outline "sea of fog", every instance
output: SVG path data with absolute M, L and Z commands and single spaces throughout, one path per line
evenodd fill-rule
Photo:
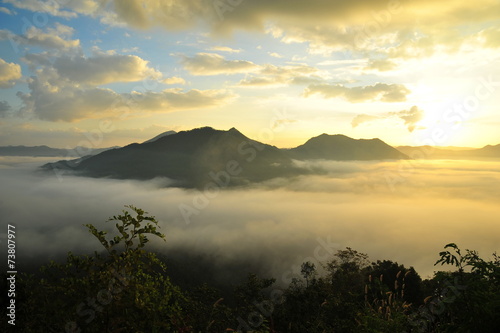
M 446 243 L 455 242 L 462 248 L 474 249 L 487 259 L 500 248 L 500 160 L 473 161 L 432 160 L 393 162 L 343 162 L 321 161 L 301 162 L 301 167 L 324 171 L 320 175 L 274 180 L 247 188 L 229 189 L 213 189 L 209 192 L 166 187 L 168 179 L 157 179 L 146 182 L 88 178 L 37 172 L 37 167 L 51 160 L 43 158 L 0 157 L 0 213 L 1 221 L 0 240 L 5 254 L 7 224 L 15 224 L 19 267 L 23 267 L 23 262 L 42 261 L 59 258 L 69 252 L 91 254 L 101 246 L 82 224 L 92 223 L 99 228 L 111 230 L 112 225 L 105 222 L 108 217 L 120 213 L 124 205 L 132 204 L 149 212 L 160 221 L 161 231 L 167 235 L 167 242 L 152 241 L 151 248 L 167 255 L 193 254 L 208 257 L 215 266 L 221 268 L 230 263 L 239 270 L 257 270 L 261 275 L 274 276 L 280 282 L 288 282 L 303 261 L 324 262 L 336 251 L 349 247 L 368 254 L 372 261 L 387 259 L 415 268 L 423 278 L 430 277 L 439 267 L 432 266 Z

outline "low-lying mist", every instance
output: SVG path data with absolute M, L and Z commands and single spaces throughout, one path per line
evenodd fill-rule
M 105 222 L 108 217 L 120 213 L 124 205 L 132 204 L 149 212 L 160 221 L 161 231 L 167 235 L 167 242 L 152 241 L 151 248 L 172 258 L 175 266 L 190 265 L 192 270 L 210 271 L 205 265 L 211 265 L 212 278 L 217 280 L 240 276 L 249 271 L 276 277 L 278 283 L 285 283 L 295 276 L 299 265 L 306 260 L 315 262 L 328 260 L 329 254 L 348 247 L 369 254 L 371 260 L 388 259 L 415 268 L 423 278 L 432 276 L 433 271 L 443 268 L 432 266 L 444 244 L 455 242 L 462 248 L 478 250 L 483 257 L 489 258 L 500 244 L 500 161 L 457 161 L 341 162 L 323 161 L 301 162 L 302 167 L 322 171 L 320 175 L 278 179 L 244 188 L 218 189 L 208 192 L 165 187 L 169 180 L 157 179 L 146 182 L 87 178 L 64 175 L 61 180 L 55 175 L 33 171 L 48 159 L 26 159 L 0 158 L 0 214 L 2 222 L 1 239 L 4 248 L 7 224 L 15 224 L 19 267 L 29 269 L 28 264 L 61 258 L 69 251 L 89 255 L 102 246 L 82 225 L 90 222 L 100 229 L 112 230 L 114 224 Z

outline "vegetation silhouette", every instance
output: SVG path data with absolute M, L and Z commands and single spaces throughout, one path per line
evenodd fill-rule
M 323 264 L 325 273 L 319 274 L 314 264 L 306 262 L 301 265 L 302 278 L 298 275 L 287 287 L 275 286 L 275 278 L 264 278 L 250 273 L 245 282 L 233 288 L 232 301 L 222 297 L 220 291 L 207 283 L 179 287 L 172 282 L 165 263 L 154 253 L 144 250 L 151 236 L 165 240 L 165 235 L 159 232 L 157 219 L 141 209 L 130 205 L 118 215 L 107 220 L 114 223 L 115 230 L 112 236 L 90 224 L 85 225 L 105 249 L 92 255 L 77 256 L 70 253 L 64 263 L 51 262 L 42 267 L 39 274 L 18 274 L 16 301 L 18 305 L 16 316 L 16 329 L 25 332 L 291 332 L 497 332 L 500 322 L 500 259 L 495 253 L 492 260 L 484 260 L 473 250 L 462 251 L 453 243 L 446 245 L 435 265 L 451 265 L 456 270 L 436 272 L 434 278 L 423 281 L 415 270 L 389 260 L 370 262 L 368 256 L 349 247 L 339 251 Z M 7 284 L 5 275 L 1 284 Z

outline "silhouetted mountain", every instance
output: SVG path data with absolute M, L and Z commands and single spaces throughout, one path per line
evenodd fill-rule
M 500 158 L 500 144 L 492 146 L 493 145 L 488 145 L 480 149 L 478 149 L 472 152 L 471 151 L 472 155 L 475 155 L 479 157 L 481 157 Z
M 86 147 L 76 147 L 72 149 L 66 149 L 52 148 L 44 145 L 42 146 L 4 146 L 0 147 L 0 156 L 20 156 L 43 157 L 74 157 L 88 155 L 93 155 L 98 154 L 104 151 L 115 148 L 106 148 L 90 149 Z
M 156 141 L 161 138 L 165 136 L 166 136 L 178 133 L 174 131 L 167 131 L 155 136 L 155 137 L 144 142 L 142 143 L 148 143 Z
M 336 160 L 340 161 L 347 160 L 375 160 L 398 159 L 407 159 L 407 156 L 394 148 L 388 145 L 379 139 L 372 139 L 368 140 L 362 139 L 357 140 L 343 135 L 332 135 L 322 134 L 322 135 L 309 139 L 305 144 L 288 150 L 290 156 L 298 160 L 319 159 Z
M 77 164 L 59 162 L 47 164 L 46 169 L 56 168 L 75 171 L 82 175 L 96 177 L 109 177 L 123 179 L 151 179 L 157 177 L 165 177 L 175 180 L 178 186 L 195 187 L 203 187 L 208 184 L 215 183 L 220 187 L 257 182 L 277 177 L 283 177 L 298 174 L 303 171 L 295 167 L 292 160 L 281 150 L 273 146 L 262 144 L 248 138 L 233 128 L 228 131 L 221 131 L 206 127 L 164 136 L 154 141 L 140 144 L 135 143 L 119 149 L 110 150 L 84 160 Z
M 457 148 L 449 147 L 445 148 L 429 146 L 403 146 L 397 147 L 398 150 L 406 154 L 411 158 L 418 159 L 473 159 L 496 158 L 500 158 L 500 145 L 488 145 L 482 148 Z
M 379 139 L 365 140 L 357 140 L 341 135 L 328 135 L 324 134 L 309 140 L 305 144 L 293 149 L 281 149 L 249 139 L 234 128 L 227 131 L 216 130 L 209 127 L 205 127 L 177 133 L 164 133 L 141 144 L 135 143 L 122 148 L 109 150 L 93 156 L 71 161 L 61 161 L 45 165 L 44 169 L 53 169 L 68 170 L 80 175 L 95 177 L 108 177 L 120 179 L 137 179 L 144 180 L 159 177 L 166 177 L 173 180 L 176 186 L 204 188 L 215 183 L 218 187 L 241 185 L 259 182 L 278 177 L 288 177 L 312 172 L 296 166 L 293 160 L 321 159 L 340 160 L 369 160 L 404 159 L 408 157 L 385 143 Z

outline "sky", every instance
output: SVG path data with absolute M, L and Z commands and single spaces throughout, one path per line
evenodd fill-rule
M 144 141 L 168 130 L 181 131 L 203 126 L 225 129 L 235 127 L 251 138 L 281 147 L 294 147 L 322 133 L 347 135 L 354 138 L 379 138 L 392 145 L 425 145 L 477 147 L 499 143 L 500 109 L 500 0 L 461 1 L 457 0 L 357 0 L 353 1 L 245 0 L 114 0 L 105 1 L 83 0 L 1 0 L 0 5 L 0 145 L 47 145 L 60 148 L 77 146 L 106 147 Z

